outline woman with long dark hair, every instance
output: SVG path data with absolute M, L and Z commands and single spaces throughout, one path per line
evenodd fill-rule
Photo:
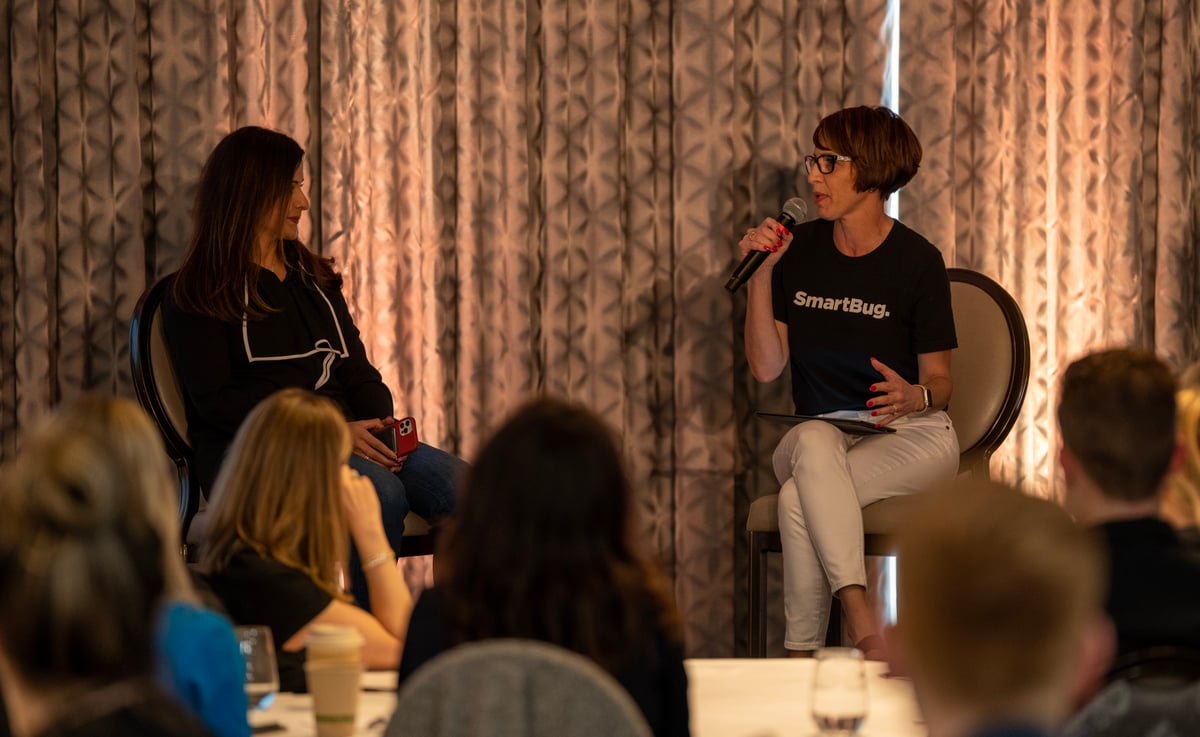
M 315 254 L 299 240 L 299 223 L 309 206 L 302 180 L 303 149 L 290 136 L 250 125 L 227 135 L 212 152 L 203 170 L 196 199 L 192 240 L 164 308 L 164 323 L 169 352 L 185 392 L 189 430 L 201 487 L 211 491 L 219 466 L 238 427 L 254 406 L 276 390 L 291 387 L 304 388 L 334 400 L 350 424 L 353 469 L 370 479 L 379 496 L 385 530 L 393 551 L 401 545 L 405 517 L 410 509 L 427 518 L 446 517 L 454 507 L 453 486 L 463 462 L 424 443 L 408 456 L 401 456 L 372 434 L 393 419 L 393 398 L 366 353 L 342 292 L 342 281 L 331 260 Z M 350 587 L 359 603 L 369 607 L 368 588 L 355 551 L 351 551 Z
M 467 474 L 460 510 L 439 542 L 437 586 L 423 593 L 415 608 L 400 667 L 402 682 L 420 665 L 454 644 L 491 638 L 525 638 L 545 641 L 586 655 L 611 673 L 630 692 L 657 736 L 688 734 L 687 689 L 678 616 L 664 579 L 636 544 L 632 493 L 614 437 L 600 420 L 583 408 L 548 398 L 529 403 L 494 433 Z

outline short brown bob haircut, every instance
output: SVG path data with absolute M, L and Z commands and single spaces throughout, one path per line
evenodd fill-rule
M 813 145 L 851 158 L 855 168 L 854 188 L 860 192 L 877 190 L 882 198 L 886 198 L 907 184 L 917 173 L 923 154 L 921 144 L 911 127 L 896 113 L 885 107 L 860 106 L 840 110 L 822 119 L 813 134 Z

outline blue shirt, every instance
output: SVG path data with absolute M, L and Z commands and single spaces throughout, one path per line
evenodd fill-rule
M 227 619 L 210 610 L 184 602 L 170 602 L 162 608 L 156 632 L 156 648 L 160 682 L 199 718 L 216 737 L 249 737 L 251 731 L 247 721 L 247 700 L 244 689 L 246 668 L 233 628 Z

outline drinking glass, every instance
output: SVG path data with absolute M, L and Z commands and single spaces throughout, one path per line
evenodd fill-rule
M 863 652 L 853 648 L 823 648 L 817 651 L 815 658 L 816 667 L 814 676 L 812 696 L 812 716 L 821 735 L 846 737 L 856 734 L 866 716 L 867 706 L 866 677 Z
M 271 630 L 268 626 L 256 625 L 254 626 L 237 626 L 235 630 L 241 651 L 246 663 L 245 691 L 249 710 L 268 708 L 279 688 L 279 678 Z

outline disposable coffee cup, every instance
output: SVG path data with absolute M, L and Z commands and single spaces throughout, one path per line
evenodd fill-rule
M 314 625 L 306 641 L 307 651 L 305 667 L 308 688 L 313 700 L 313 712 L 317 737 L 350 737 L 355 733 L 362 666 L 361 653 L 364 640 L 354 628 L 331 625 Z
M 305 660 L 309 663 L 344 663 L 361 664 L 364 639 L 353 626 L 317 624 L 312 626 L 306 639 L 307 655 Z

